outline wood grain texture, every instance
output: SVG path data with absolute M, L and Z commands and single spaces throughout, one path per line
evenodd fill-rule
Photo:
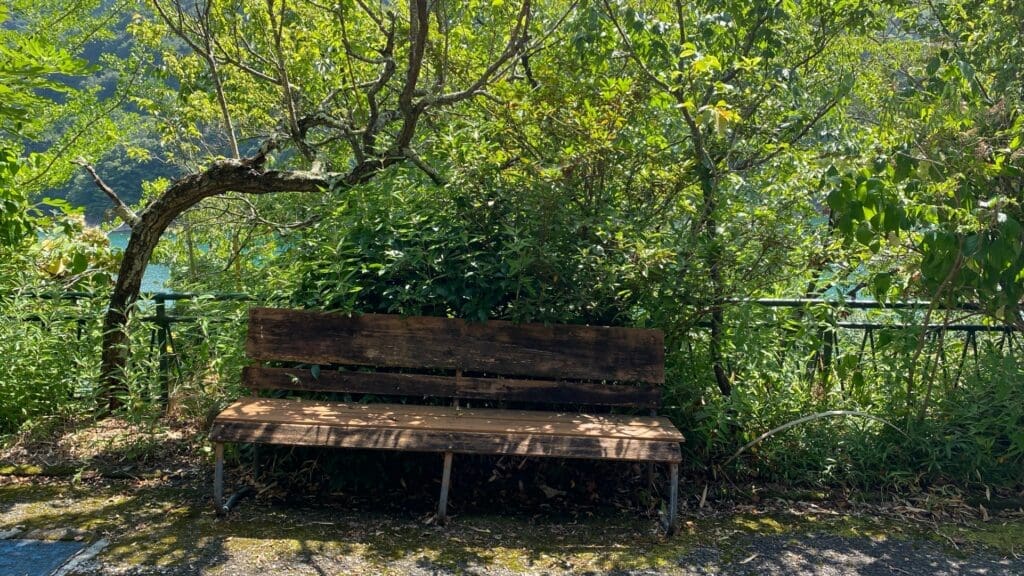
M 573 436 L 628 440 L 634 439 L 682 442 L 683 437 L 667 418 L 661 417 L 605 414 L 601 415 L 539 411 L 520 411 L 485 409 L 461 409 L 449 406 L 421 406 L 401 404 L 366 404 L 259 398 L 247 398 L 236 402 L 217 415 L 216 422 L 241 421 L 274 424 L 323 425 L 350 428 L 419 430 L 424 431 L 475 432 L 498 436 L 522 434 L 568 437 Z
M 562 325 L 519 325 L 497 321 L 475 324 L 455 319 L 382 315 L 347 316 L 309 311 L 252 308 L 246 350 L 254 360 L 430 371 L 434 374 L 339 369 L 282 368 L 253 366 L 244 369 L 243 383 L 252 390 L 286 390 L 558 404 L 600 405 L 651 409 L 660 405 L 660 385 L 664 380 L 663 333 L 653 330 Z M 231 405 L 216 417 L 210 437 L 213 442 L 244 442 L 375 449 L 647 461 L 680 462 L 682 434 L 664 417 L 523 410 L 507 410 L 400 404 L 365 404 L 247 397 Z
M 249 328 L 245 351 L 254 359 L 401 368 L 461 369 L 465 372 L 524 377 L 605 380 L 659 384 L 664 382 L 664 336 L 660 331 L 630 328 L 563 325 L 517 324 L 499 321 L 476 324 L 457 319 L 366 314 L 358 317 L 319 312 L 254 307 L 250 309 Z
M 348 428 L 340 426 L 267 423 L 236 421 L 219 421 L 214 423 L 210 437 L 213 442 L 245 442 L 347 448 L 363 448 L 389 450 L 532 456 L 642 461 L 677 462 L 682 459 L 678 443 L 657 441 L 521 434 L 514 434 L 498 436 L 483 433 L 424 430 Z
M 315 377 L 308 368 L 271 368 L 251 365 L 243 370 L 243 386 L 253 390 L 288 390 L 361 394 L 442 397 L 483 400 L 648 408 L 655 408 L 660 405 L 661 391 L 654 385 L 609 384 L 586 382 L 533 380 L 509 378 L 460 377 L 398 373 L 342 371 L 323 369 Z

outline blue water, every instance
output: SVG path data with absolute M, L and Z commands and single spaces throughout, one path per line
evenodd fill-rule
M 171 291 L 166 287 L 166 283 L 169 279 L 170 274 L 169 267 L 163 264 L 158 264 L 150 263 L 147 267 L 142 281 L 141 292 L 162 292 Z M 123 251 L 127 245 L 130 234 L 128 230 L 123 231 L 119 230 L 108 233 L 108 237 L 112 248 Z

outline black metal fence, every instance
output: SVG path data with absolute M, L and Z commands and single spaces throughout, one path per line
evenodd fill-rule
M 139 320 L 153 324 L 150 335 L 150 350 L 156 352 L 158 365 L 158 393 L 161 404 L 166 405 L 168 400 L 169 388 L 172 365 L 177 364 L 177 348 L 174 344 L 174 323 L 196 323 L 200 318 L 196 316 L 170 314 L 168 304 L 184 300 L 204 299 L 221 302 L 236 301 L 252 301 L 253 297 L 243 293 L 221 293 L 213 294 L 191 293 L 160 293 L 146 295 L 153 303 L 154 314 L 143 315 Z
M 882 331 L 913 334 L 924 359 L 923 371 L 940 367 L 945 372 L 955 369 L 951 383 L 955 387 L 964 372 L 969 355 L 976 369 L 980 360 L 979 341 L 984 340 L 1001 354 L 1020 353 L 1024 359 L 1024 338 L 1021 334 L 1024 318 L 1016 325 L 997 324 L 985 317 L 981 305 L 967 304 L 954 307 L 938 307 L 927 301 L 907 301 L 887 302 L 809 298 L 792 299 L 734 299 L 727 302 L 732 306 L 752 305 L 768 309 L 794 309 L 808 318 L 816 318 L 818 326 L 816 338 L 819 349 L 813 352 L 817 361 L 809 366 L 810 377 L 817 371 L 825 377 L 844 346 L 855 348 L 856 365 L 861 365 L 867 356 L 876 359 L 876 334 Z M 946 356 L 950 350 L 959 354 L 955 364 L 951 364 Z M 938 322 L 933 318 L 948 319 L 955 316 L 954 320 Z M 708 328 L 710 323 L 700 322 L 700 328 Z
M 858 363 L 869 353 L 874 358 L 877 332 L 885 330 L 915 331 L 943 362 L 945 370 L 948 363 L 944 356 L 950 333 L 963 340 L 956 348 L 959 354 L 955 379 L 959 380 L 969 356 L 977 363 L 979 358 L 979 338 L 989 338 L 991 344 L 1005 353 L 1013 353 L 1018 347 L 1024 358 L 1024 340 L 1020 326 L 994 324 L 981 319 L 981 308 L 975 304 L 953 308 L 933 308 L 930 302 L 919 301 L 882 303 L 873 301 L 817 299 L 736 299 L 726 302 L 729 307 L 753 306 L 768 309 L 787 308 L 803 312 L 804 318 L 816 318 L 818 326 L 818 370 L 827 369 L 842 346 L 858 345 Z M 216 324 L 218 320 L 187 314 L 176 314 L 174 302 L 200 300 L 216 302 L 253 302 L 255 297 L 242 293 L 158 293 L 143 294 L 140 299 L 138 320 L 150 324 L 149 354 L 154 355 L 158 373 L 159 399 L 166 403 L 173 369 L 180 368 L 183 351 L 175 346 L 175 334 L 179 325 L 196 323 L 202 320 Z M 23 297 L 74 302 L 103 296 L 79 291 L 55 294 L 21 293 Z M 956 313 L 975 318 L 975 322 L 924 322 L 926 312 L 941 316 Z M 99 321 L 99 316 L 91 318 L 69 315 L 62 318 L 77 323 L 76 333 L 81 340 L 88 321 Z M 708 328 L 705 321 L 692 325 L 698 329 Z M 902 314 L 902 318 L 893 318 L 893 312 Z M 851 339 L 853 333 L 860 333 L 860 337 Z

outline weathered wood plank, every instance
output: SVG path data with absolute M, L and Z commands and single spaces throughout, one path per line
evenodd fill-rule
M 488 433 L 496 436 L 514 434 L 599 437 L 611 439 L 637 439 L 682 442 L 683 437 L 667 418 L 624 415 L 602 415 L 533 411 L 469 410 L 446 406 L 419 406 L 395 404 L 357 404 L 278 399 L 252 398 L 238 401 L 220 413 L 215 421 L 245 421 L 272 424 L 329 425 L 350 428 L 380 428 Z
M 499 321 L 474 324 L 458 319 L 377 315 L 348 316 L 311 311 L 251 307 L 246 351 L 250 357 L 260 360 L 280 360 L 322 364 L 345 364 L 385 367 L 459 369 L 469 373 L 595 380 L 611 380 L 659 384 L 664 382 L 664 356 L 663 335 L 660 331 L 630 328 L 563 325 L 515 324 Z
M 364 418 L 383 413 L 410 416 L 423 415 L 445 417 L 456 417 L 469 419 L 478 418 L 493 420 L 508 420 L 542 422 L 559 421 L 584 422 L 596 418 L 607 419 L 611 421 L 626 422 L 632 425 L 655 427 L 665 427 L 670 423 L 667 418 L 647 415 L 607 414 L 600 415 L 591 413 L 570 411 L 520 410 L 460 407 L 445 405 L 437 406 L 391 403 L 368 403 L 286 399 L 249 397 L 240 399 L 220 412 L 219 418 L 245 417 L 246 413 L 257 413 L 266 411 L 265 406 L 288 405 L 293 406 L 297 404 L 303 407 L 323 406 L 332 411 L 348 416 Z
M 254 390 L 286 390 L 388 395 L 446 397 L 485 400 L 577 404 L 623 407 L 654 408 L 660 405 L 661 390 L 653 385 L 608 384 L 588 382 L 552 381 L 503 378 L 460 377 L 398 373 L 321 370 L 315 379 L 309 369 L 250 366 L 243 370 L 243 385 Z
M 681 457 L 678 443 L 646 440 L 575 437 L 524 434 L 497 436 L 490 434 L 427 430 L 371 429 L 323 425 L 273 424 L 253 422 L 224 421 L 214 423 L 210 437 L 213 442 L 241 442 L 408 451 L 445 452 L 468 454 L 492 454 L 642 461 L 679 462 Z
M 431 397 L 454 397 L 457 393 L 455 378 L 447 376 L 397 373 L 340 371 L 324 369 L 314 378 L 309 368 L 278 368 L 258 366 L 248 366 L 243 369 L 242 383 L 245 387 L 254 390 L 288 390 L 320 392 Z

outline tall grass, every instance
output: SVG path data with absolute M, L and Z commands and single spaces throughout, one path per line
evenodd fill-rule
M 923 331 L 914 312 L 857 313 L 825 307 L 800 310 L 783 310 L 744 305 L 730 309 L 726 345 L 729 368 L 734 385 L 731 397 L 720 395 L 709 369 L 707 334 L 693 329 L 673 343 L 668 360 L 670 413 L 689 433 L 687 447 L 695 473 L 792 484 L 821 486 L 917 488 L 944 483 L 1013 486 L 1024 485 L 1024 334 L 978 333 L 976 343 L 953 331 Z M 838 410 L 859 412 L 876 418 L 815 418 L 772 434 L 732 460 L 738 449 L 766 432 L 812 414 Z M 847 320 L 885 322 L 908 327 L 865 331 L 834 328 L 837 317 Z
M 102 313 L 106 300 L 102 295 L 76 299 L 15 295 L 0 298 L 0 423 L 0 434 L 12 433 L 31 420 L 52 416 L 102 415 L 98 387 Z M 241 369 L 246 303 L 205 300 L 180 304 L 172 314 L 182 318 L 173 324 L 167 354 L 161 355 L 157 333 L 159 326 L 153 322 L 154 303 L 142 299 L 129 327 L 132 338 L 127 387 L 120 399 L 124 407 L 120 415 L 135 419 L 151 419 L 169 415 L 203 424 L 213 409 L 240 392 L 238 384 Z
M 0 405 L 0 434 L 13 432 L 26 421 L 43 416 L 67 413 L 83 405 L 91 406 L 93 385 L 98 375 L 99 334 L 91 320 L 97 313 L 95 302 L 87 299 L 73 301 L 11 295 L 0 297 Z

